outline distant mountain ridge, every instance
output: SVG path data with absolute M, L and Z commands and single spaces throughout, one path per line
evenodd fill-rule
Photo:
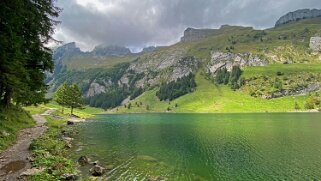
M 283 16 L 276 22 L 275 27 L 276 27 L 292 22 L 298 21 L 304 19 L 314 18 L 317 17 L 321 17 L 321 10 L 317 9 L 302 9 L 291 12 L 290 12 Z

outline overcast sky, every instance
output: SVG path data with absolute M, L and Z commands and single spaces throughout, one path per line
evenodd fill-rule
M 95 46 L 100 44 L 119 45 L 128 47 L 135 51 L 147 46 L 162 45 L 167 45 L 172 44 L 178 41 L 187 27 L 204 28 L 217 28 L 224 24 L 250 26 L 260 29 L 274 26 L 278 18 L 288 12 L 305 8 L 321 8 L 321 0 L 58 0 L 57 6 L 63 9 L 59 19 L 61 23 L 57 28 L 53 37 L 66 43 L 75 41 L 82 50 L 90 50 Z

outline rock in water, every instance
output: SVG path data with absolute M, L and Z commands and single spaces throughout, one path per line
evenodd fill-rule
M 97 165 L 96 165 L 89 170 L 89 171 L 92 176 L 101 176 L 105 173 L 106 169 L 104 167 Z
M 74 122 L 72 121 L 67 121 L 67 125 L 74 125 Z
M 89 160 L 90 161 L 88 157 L 85 156 L 81 156 L 78 160 L 79 165 L 83 166 L 89 164 Z
M 310 43 L 309 47 L 314 51 L 321 51 L 321 37 L 311 37 L 310 42 Z
M 146 180 L 151 181 L 166 181 L 166 178 L 159 176 L 151 176 Z

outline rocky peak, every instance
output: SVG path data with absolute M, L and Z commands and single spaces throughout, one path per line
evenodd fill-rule
M 321 17 L 321 10 L 315 9 L 302 9 L 292 12 L 290 12 L 283 16 L 276 22 L 275 27 L 282 26 L 280 25 L 286 24 L 291 22 L 300 21 L 298 20 L 313 18 L 317 17 Z
M 77 46 L 76 48 L 76 44 L 75 42 L 71 42 L 59 47 L 55 50 L 54 49 L 53 55 L 53 59 L 55 63 L 56 63 L 62 59 L 64 57 L 68 56 L 72 56 L 76 54 L 82 53 L 82 52 Z
M 98 45 L 100 46 L 96 46 L 91 53 L 96 56 L 118 56 L 127 55 L 131 54 L 131 50 L 125 47 L 114 45 Z
M 181 42 L 189 42 L 201 39 L 201 38 L 205 38 L 209 36 L 211 33 L 212 35 L 212 33 L 214 29 L 200 29 L 188 28 L 184 31 L 184 35 L 185 36 L 181 37 Z

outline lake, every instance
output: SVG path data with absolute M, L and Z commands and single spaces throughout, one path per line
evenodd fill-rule
M 100 165 L 107 166 L 113 168 L 106 175 L 111 180 L 146 180 L 151 176 L 159 176 L 164 177 L 168 180 L 196 180 L 302 180 L 321 180 L 321 113 L 266 113 L 244 114 L 158 114 L 149 114 L 98 115 L 93 121 L 79 125 L 79 134 L 75 140 L 77 152 L 72 155 L 75 159 L 82 155 L 86 155 L 99 161 Z

